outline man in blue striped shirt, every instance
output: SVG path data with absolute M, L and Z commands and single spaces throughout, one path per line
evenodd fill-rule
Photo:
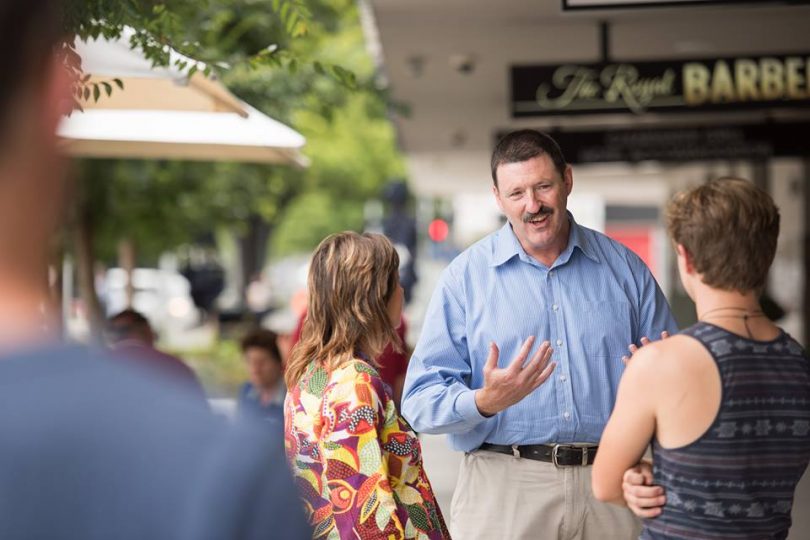
M 573 186 L 573 174 L 555 141 L 546 135 L 529 129 L 509 134 L 498 143 L 492 158 L 493 193 L 508 221 L 502 228 L 467 249 L 444 270 L 428 308 L 420 340 L 411 359 L 404 390 L 403 414 L 418 432 L 447 433 L 454 448 L 465 452 L 451 510 L 451 531 L 456 538 L 472 539 L 573 538 L 631 538 L 639 532 L 638 522 L 627 509 L 613 508 L 596 501 L 590 491 L 590 467 L 603 429 L 612 409 L 627 347 L 647 337 L 677 330 L 664 295 L 640 258 L 620 244 L 595 231 L 579 226 L 565 207 Z

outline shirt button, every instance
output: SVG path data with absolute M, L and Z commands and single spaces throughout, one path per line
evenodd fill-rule
M 556 342 L 557 346 L 561 346 L 563 345 L 563 341 L 558 339 Z
M 561 375 L 559 378 L 560 381 L 565 382 L 567 379 L 566 375 Z
M 553 277 L 554 275 L 554 271 L 549 271 L 548 274 L 549 277 Z
M 570 413 L 567 411 L 565 411 L 563 415 L 565 419 L 569 419 L 570 417 Z
M 557 304 L 553 304 L 552 307 L 553 311 L 557 311 L 559 307 Z

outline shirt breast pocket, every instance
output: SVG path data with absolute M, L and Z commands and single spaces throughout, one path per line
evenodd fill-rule
M 583 306 L 584 310 L 582 321 L 583 339 L 584 349 L 589 356 L 620 358 L 628 353 L 628 347 L 631 343 L 633 333 L 631 325 L 632 317 L 630 304 L 625 301 L 586 301 Z

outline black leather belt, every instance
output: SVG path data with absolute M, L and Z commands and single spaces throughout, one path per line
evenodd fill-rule
M 484 443 L 478 449 L 510 455 L 519 458 L 523 458 L 553 463 L 557 467 L 580 466 L 592 465 L 595 457 L 598 446 L 579 446 L 555 444 L 551 445 L 503 445 Z

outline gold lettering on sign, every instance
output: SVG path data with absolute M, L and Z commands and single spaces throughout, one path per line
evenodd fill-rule
M 773 100 L 781 98 L 783 94 L 783 65 L 777 58 L 762 58 L 760 61 L 760 71 L 762 98 L 764 100 Z
M 682 72 L 683 84 L 684 88 L 683 92 L 685 101 L 688 106 L 696 106 L 704 103 L 709 95 L 709 89 L 710 71 L 703 63 L 691 62 L 684 64 Z
M 578 99 L 592 99 L 598 96 L 601 89 L 595 79 L 595 71 L 581 66 L 566 65 L 557 69 L 552 78 L 552 83 L 555 90 L 563 91 L 557 98 L 548 97 L 551 89 L 548 83 L 542 83 L 538 88 L 536 95 L 537 102 L 542 106 L 549 109 L 563 109 Z
M 652 76 L 645 76 L 632 64 L 604 64 L 600 71 L 591 67 L 572 65 L 561 66 L 554 71 L 551 81 L 540 84 L 537 89 L 536 98 L 538 104 L 545 109 L 574 109 L 585 110 L 596 108 L 628 109 L 639 114 L 654 106 L 670 106 L 679 102 L 689 107 L 751 102 L 768 102 L 810 99 L 810 56 L 796 56 L 723 59 L 684 62 L 681 69 L 682 88 L 675 88 L 676 70 L 671 68 Z
M 801 99 L 807 97 L 807 93 L 802 90 L 802 85 L 806 83 L 806 79 L 800 71 L 803 66 L 803 60 L 799 57 L 788 57 L 785 62 L 786 72 L 786 91 L 787 97 L 794 99 Z
M 735 75 L 737 83 L 738 99 L 742 101 L 752 100 L 755 101 L 760 99 L 757 87 L 758 73 L 757 63 L 749 59 L 739 59 L 735 64 Z
M 791 56 L 783 60 L 772 57 L 763 57 L 757 61 L 745 58 L 737 59 L 733 61 L 717 60 L 709 67 L 697 61 L 684 64 L 682 74 L 684 98 L 687 106 L 695 106 L 707 103 L 720 103 L 755 101 L 799 100 L 810 98 L 810 90 L 808 86 L 808 74 L 810 70 L 810 58 Z
M 730 70 L 726 62 L 720 60 L 715 65 L 712 88 L 712 101 L 716 103 L 735 101 L 735 93 L 734 84 Z
M 638 71 L 634 66 L 626 64 L 618 64 L 605 67 L 600 76 L 600 81 L 605 88 L 604 95 L 605 102 L 614 103 L 621 100 L 626 104 L 628 108 L 637 113 L 641 112 L 659 96 L 669 96 L 673 94 L 673 86 L 675 75 L 672 70 L 667 70 L 659 77 L 640 77 Z

